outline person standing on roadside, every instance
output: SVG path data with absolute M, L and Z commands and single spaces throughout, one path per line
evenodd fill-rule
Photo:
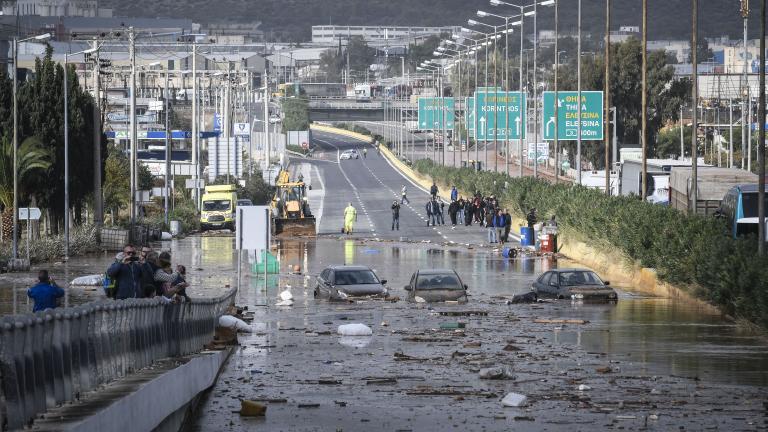
M 344 233 L 349 234 L 353 233 L 354 224 L 357 220 L 357 211 L 350 201 L 344 211 Z
M 537 221 L 536 208 L 532 208 L 529 212 L 526 217 L 528 228 L 533 229 L 535 224 L 537 223 Z
M 457 201 L 458 199 L 458 190 L 457 190 L 455 185 L 453 186 L 452 187 L 450 197 L 451 201 Z
M 503 244 L 505 242 L 504 238 L 505 224 L 506 223 L 505 216 L 503 215 L 501 210 L 497 210 L 493 220 L 493 224 L 496 231 L 496 241 Z
M 511 229 L 512 220 L 511 215 L 508 210 L 509 209 L 504 209 L 503 213 L 505 225 L 504 226 L 504 230 L 503 241 L 504 243 L 508 242 Z
M 436 225 L 436 221 L 437 203 L 433 200 L 429 200 L 426 205 L 425 209 L 427 214 L 427 226 L 430 226 L 430 222 L 434 226 Z
M 437 208 L 438 212 L 437 211 L 438 220 L 440 225 L 445 225 L 444 214 L 444 210 L 445 204 L 442 200 L 438 200 L 438 204 Z
M 457 217 L 459 210 L 459 206 L 460 208 L 458 201 L 452 201 L 448 209 L 449 216 L 451 221 L 452 229 L 456 229 L 455 228 L 457 224 Z
M 474 212 L 472 200 L 468 199 L 467 199 L 464 204 L 464 222 L 465 226 L 469 226 L 473 223 Z
M 141 288 L 141 266 L 134 247 L 129 244 L 124 247 L 122 254 L 118 254 L 114 263 L 108 268 L 107 273 L 109 277 L 116 281 L 117 286 L 117 290 L 115 298 L 118 300 L 130 298 L 139 298 L 143 296 Z
M 406 203 L 410 204 L 410 202 L 407 197 L 407 189 L 405 185 L 403 185 L 401 191 L 401 199 L 400 204 L 404 204 Z
M 494 220 L 495 216 L 490 212 L 486 214 L 485 220 L 485 224 L 487 229 L 488 237 L 488 243 L 491 244 L 497 243 L 498 239 L 496 237 L 496 231 L 494 225 Z
M 27 290 L 27 296 L 34 300 L 33 311 L 34 312 L 42 311 L 48 309 L 54 309 L 58 307 L 59 299 L 61 299 L 65 294 L 64 290 L 55 283 L 54 279 L 50 278 L 47 270 L 40 270 L 38 273 L 38 283 Z
M 395 229 L 399 230 L 399 221 L 400 203 L 399 203 L 395 200 L 392 204 L 391 208 L 392 212 L 392 230 L 396 230 Z
M 430 193 L 433 200 L 435 200 L 436 199 L 439 192 L 439 190 L 434 181 L 430 189 Z

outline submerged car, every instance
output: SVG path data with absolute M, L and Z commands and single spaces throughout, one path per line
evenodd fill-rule
M 412 276 L 409 283 L 405 288 L 408 293 L 408 300 L 428 303 L 450 301 L 466 302 L 468 285 L 464 284 L 454 269 L 419 269 Z
M 585 269 L 556 269 L 544 273 L 532 284 L 532 289 L 540 297 L 546 297 L 560 299 L 571 299 L 589 301 L 616 301 L 618 297 L 616 292 L 610 286 L 609 281 L 602 281 L 597 274 L 592 271 Z
M 360 156 L 356 149 L 352 149 L 350 150 L 345 150 L 341 153 L 339 158 L 342 160 L 357 159 L 359 159 Z
M 319 298 L 327 298 L 333 300 L 345 300 L 354 297 L 364 297 L 368 296 L 385 297 L 389 294 L 385 285 L 387 281 L 378 277 L 369 267 L 363 266 L 340 266 L 331 266 L 323 270 L 316 279 L 316 285 L 314 291 L 314 297 Z

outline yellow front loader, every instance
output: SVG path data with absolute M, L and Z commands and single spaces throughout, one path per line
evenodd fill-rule
M 316 237 L 316 219 L 311 213 L 306 193 L 307 187 L 302 178 L 291 182 L 289 172 L 283 169 L 279 174 L 276 183 L 276 192 L 271 204 L 272 210 L 274 235 L 312 237 Z

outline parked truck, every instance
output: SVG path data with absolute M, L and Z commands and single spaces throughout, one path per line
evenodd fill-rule
M 220 229 L 224 229 L 235 230 L 235 215 L 237 203 L 236 185 L 210 185 L 205 187 L 205 191 L 202 197 L 202 205 L 200 217 L 200 221 L 201 231 Z

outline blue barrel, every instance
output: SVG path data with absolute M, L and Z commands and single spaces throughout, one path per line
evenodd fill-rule
M 535 246 L 535 234 L 533 228 L 525 227 L 521 227 L 521 246 Z

